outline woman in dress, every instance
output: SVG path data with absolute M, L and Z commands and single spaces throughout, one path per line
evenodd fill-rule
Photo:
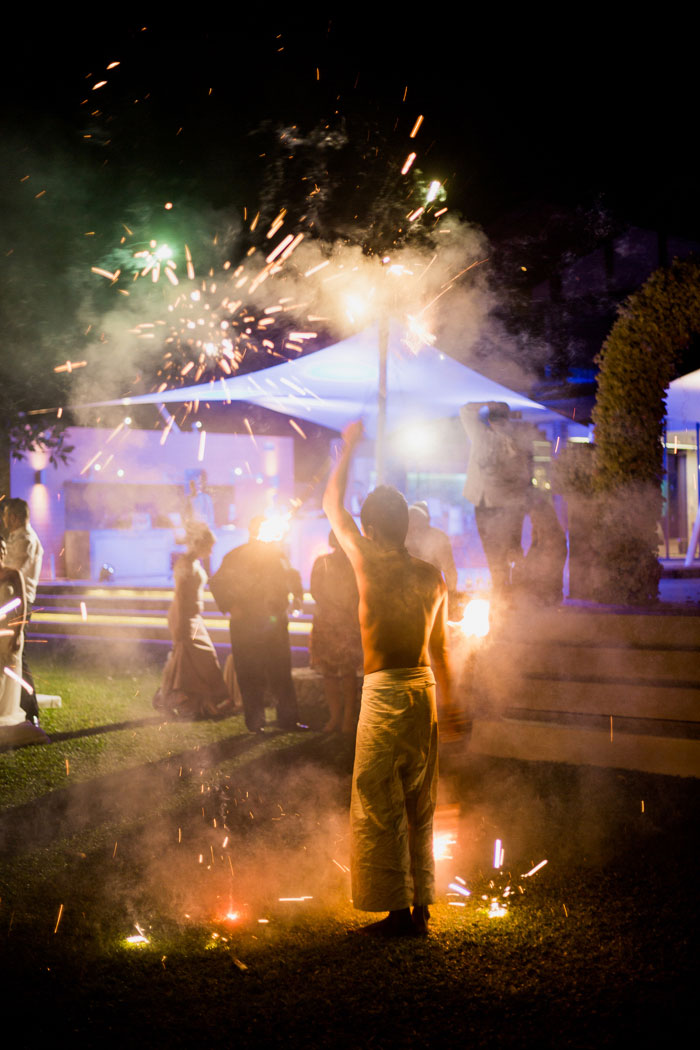
M 23 625 L 26 614 L 26 597 L 23 577 L 19 571 L 5 566 L 6 545 L 4 539 L 0 538 L 0 619 L 0 746 L 45 742 L 49 739 L 40 728 L 27 721 L 21 705 L 21 679 L 23 640 Z
M 201 562 L 210 556 L 216 539 L 204 522 L 192 521 L 186 527 L 187 551 L 177 561 L 174 568 L 175 595 L 168 613 L 168 623 L 173 646 L 163 671 L 161 684 L 153 699 L 153 706 L 160 710 L 176 712 L 178 716 L 188 718 L 215 717 L 233 712 L 234 703 L 224 679 L 214 647 L 203 621 L 204 593 L 207 577 Z
M 310 589 L 316 604 L 311 635 L 311 667 L 323 675 L 324 691 L 330 716 L 324 732 L 342 731 L 347 734 L 354 734 L 358 716 L 358 673 L 362 670 L 363 658 L 358 615 L 359 597 L 353 569 L 347 557 L 338 544 L 335 535 L 332 531 L 328 540 L 333 552 L 317 558 L 312 568 Z

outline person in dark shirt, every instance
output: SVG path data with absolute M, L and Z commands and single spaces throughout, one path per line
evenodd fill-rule
M 243 703 L 246 725 L 249 731 L 255 733 L 265 732 L 264 696 L 267 686 L 274 697 L 280 729 L 291 730 L 303 728 L 298 722 L 297 700 L 292 677 L 287 612 L 291 593 L 294 606 L 299 610 L 304 602 L 300 574 L 291 567 L 277 544 L 259 539 L 259 534 L 264 518 L 256 517 L 251 521 L 249 542 L 229 552 L 224 558 L 218 571 L 210 580 L 210 588 L 220 611 L 229 613 L 232 655 Z

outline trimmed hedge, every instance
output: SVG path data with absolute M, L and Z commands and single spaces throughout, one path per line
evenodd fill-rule
M 597 575 L 595 599 L 618 604 L 644 604 L 657 599 L 660 568 L 658 557 L 658 525 L 662 517 L 663 444 L 666 389 L 675 375 L 681 350 L 700 329 L 700 265 L 694 261 L 674 261 L 670 267 L 655 271 L 638 291 L 621 304 L 616 321 L 595 360 L 599 367 L 597 399 L 593 415 L 595 427 L 594 461 L 582 470 L 580 461 L 562 465 L 563 488 L 590 502 L 595 521 L 591 542 L 601 570 Z

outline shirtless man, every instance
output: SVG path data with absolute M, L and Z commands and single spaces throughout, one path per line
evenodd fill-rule
M 364 929 L 380 936 L 425 934 L 434 895 L 433 820 L 437 791 L 437 757 L 436 680 L 447 717 L 454 717 L 446 645 L 447 590 L 438 569 L 409 555 L 404 546 L 408 523 L 408 506 L 398 490 L 383 485 L 369 494 L 361 510 L 362 534 L 344 505 L 349 466 L 356 446 L 363 438 L 362 423 L 354 422 L 343 433 L 345 448 L 329 479 L 322 505 L 338 540 L 353 565 L 359 590 L 359 615 L 364 657 L 364 680 L 353 775 L 351 809 L 353 903 L 358 910 L 389 911 L 388 917 Z

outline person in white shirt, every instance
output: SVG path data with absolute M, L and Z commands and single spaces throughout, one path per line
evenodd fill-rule
M 6 532 L 7 553 L 5 559 L 5 566 L 19 571 L 23 577 L 26 595 L 26 613 L 23 633 L 26 635 L 26 626 L 30 619 L 43 559 L 43 547 L 29 520 L 29 508 L 27 502 L 20 498 L 10 498 L 5 501 L 3 507 L 3 522 Z M 39 725 L 37 702 L 33 679 L 24 654 L 27 650 L 25 645 L 22 658 L 22 678 L 29 688 L 22 687 L 21 705 L 29 721 Z

